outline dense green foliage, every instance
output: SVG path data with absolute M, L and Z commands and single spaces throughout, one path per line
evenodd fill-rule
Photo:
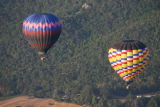
M 112 105 L 118 105 L 118 102 L 110 100 L 111 99 L 118 96 L 127 96 L 129 92 L 124 87 L 124 82 L 119 78 L 110 65 L 107 58 L 107 52 L 110 44 L 125 39 L 132 39 L 139 40 L 146 44 L 150 48 L 152 57 L 144 72 L 137 78 L 130 91 L 135 94 L 140 94 L 151 92 L 156 92 L 160 90 L 160 39 L 160 0 L 13 0 L 0 0 L 0 57 L 0 96 L 17 95 L 21 94 L 32 95 L 39 97 L 48 97 L 60 100 L 82 104 L 91 104 L 96 106 L 94 107 L 112 107 Z M 38 55 L 36 53 L 27 43 L 24 39 L 21 31 L 23 20 L 32 13 L 43 13 L 52 13 L 59 17 L 63 24 L 63 31 L 59 39 L 53 48 L 49 50 L 47 57 L 49 59 L 45 62 L 41 62 Z M 149 105 L 154 105 L 158 100 L 153 99 L 147 103 Z M 85 3 L 89 4 L 89 8 L 85 9 L 81 7 Z M 124 107 L 130 107 L 130 103 L 126 103 Z M 145 102 L 140 100 L 140 103 Z

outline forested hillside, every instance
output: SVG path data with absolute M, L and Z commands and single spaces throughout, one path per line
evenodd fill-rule
M 155 93 L 160 90 L 160 14 L 160 0 L 0 0 L 0 67 L 0 97 L 16 95 L 32 95 L 38 97 L 46 97 L 55 99 L 61 101 L 65 101 L 80 104 L 88 104 L 93 105 L 93 107 L 117 107 L 132 107 L 133 105 L 129 105 L 133 101 L 129 100 L 121 105 L 111 99 L 118 97 L 129 97 L 129 99 L 136 94 Z M 139 40 L 146 44 L 150 49 L 151 58 L 144 72 L 139 76 L 133 84 L 131 90 L 126 90 L 124 81 L 117 75 L 111 67 L 107 57 L 108 55 L 108 49 L 111 44 L 123 39 L 132 39 Z M 62 28 L 62 32 L 59 39 L 53 47 L 49 51 L 47 54 L 47 61 L 43 62 L 39 60 L 39 57 L 34 49 L 29 46 L 22 33 L 22 23 L 25 18 L 34 13 L 49 13 L 54 14 L 59 17 L 63 25 Z M 156 97 L 148 100 L 143 99 L 139 100 L 141 107 L 150 107 L 154 104 L 158 106 L 158 102 L 160 102 L 160 97 Z M 84 3 L 88 3 L 88 8 L 81 8 Z

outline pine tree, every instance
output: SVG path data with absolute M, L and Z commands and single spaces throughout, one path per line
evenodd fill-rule
M 147 106 L 148 107 L 158 107 L 157 103 L 154 98 L 151 98 L 148 103 Z

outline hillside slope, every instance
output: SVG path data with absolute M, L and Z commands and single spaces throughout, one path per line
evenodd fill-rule
M 21 95 L 19 94 L 41 97 L 49 97 L 60 101 L 73 102 L 79 104 L 94 104 L 101 107 L 109 105 L 108 99 L 119 96 L 126 97 L 129 93 L 136 94 L 141 94 L 151 92 L 156 92 L 160 90 L 160 47 L 160 0 L 62 0 L 64 1 L 56 0 L 29 0 L 25 1 L 21 0 L 1 0 L 0 3 L 0 57 L 0 96 Z M 133 88 L 129 91 L 125 89 L 125 83 L 117 75 L 111 67 L 108 61 L 107 54 L 109 46 L 113 43 L 125 39 L 134 39 L 139 40 L 146 44 L 150 48 L 151 58 L 148 65 L 144 71 L 136 80 L 133 85 Z M 22 23 L 24 19 L 32 13 L 49 13 L 54 14 L 59 17 L 63 25 L 63 31 L 58 41 L 49 51 L 46 56 L 48 58 L 46 62 L 41 62 L 35 50 L 29 46 L 22 33 Z M 85 3 L 89 5 L 89 8 L 85 9 L 81 7 Z
M 17 97 L 10 99 L 2 101 L 0 101 L 0 106 L 3 107 L 82 107 L 82 106 L 74 104 L 64 103 L 58 102 L 51 99 L 47 99 L 37 98 L 26 96 L 21 96 Z

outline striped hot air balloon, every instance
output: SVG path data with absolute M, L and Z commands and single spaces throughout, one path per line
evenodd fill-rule
M 109 61 L 112 67 L 121 78 L 129 84 L 142 72 L 149 59 L 149 50 L 142 42 L 135 40 L 123 40 L 125 41 L 118 42 L 112 45 L 109 50 L 108 55 Z
M 23 22 L 23 26 L 22 31 L 25 36 L 25 38 L 31 46 L 35 48 L 38 52 L 39 55 L 44 55 L 52 46 L 58 39 L 60 35 L 62 29 L 62 25 L 58 18 L 55 16 L 51 14 L 43 13 L 45 14 L 33 14 L 26 18 Z

